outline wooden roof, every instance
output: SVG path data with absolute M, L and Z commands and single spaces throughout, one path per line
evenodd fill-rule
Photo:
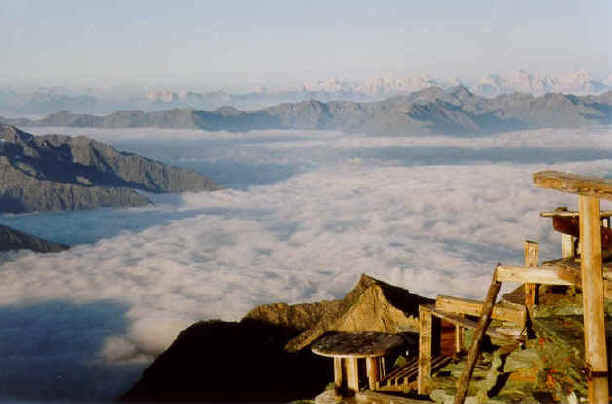
M 390 350 L 404 344 L 405 342 L 404 338 L 399 335 L 379 332 L 333 332 L 325 335 L 314 342 L 311 348 L 314 353 L 322 356 L 333 357 L 350 357 L 357 358 L 381 356 Z
M 558 190 L 564 192 L 612 200 L 612 180 L 596 177 L 583 176 L 557 171 L 540 171 L 533 174 L 533 179 L 536 186 Z

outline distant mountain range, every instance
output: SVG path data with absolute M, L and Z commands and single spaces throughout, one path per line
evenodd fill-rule
M 517 92 L 522 92 L 537 96 L 549 93 L 561 93 L 579 95 L 595 95 L 612 90 L 612 75 L 598 79 L 586 72 L 576 72 L 561 74 L 536 74 L 521 70 L 510 74 L 489 74 L 476 81 L 467 81 L 459 79 L 444 80 L 426 75 L 418 75 L 403 77 L 386 76 L 360 81 L 336 78 L 304 83 L 273 90 L 261 88 L 242 93 L 231 93 L 223 90 L 206 92 L 200 92 L 192 90 L 148 89 L 142 92 L 129 95 L 120 95 L 116 92 L 89 89 L 81 92 L 59 87 L 48 87 L 26 92 L 0 88 L 0 113 L 12 116 L 37 116 L 67 110 L 75 113 L 104 114 L 120 110 L 142 110 L 146 112 L 178 108 L 186 109 L 212 110 L 227 106 L 245 110 L 261 109 L 282 103 L 298 103 L 302 101 L 315 100 L 323 102 L 336 101 L 370 102 L 383 100 L 392 96 L 405 95 L 431 87 L 450 88 L 461 84 L 477 95 L 490 97 Z
M 81 209 L 100 207 L 117 207 L 140 206 L 150 203 L 147 197 L 135 190 L 141 190 L 155 193 L 211 190 L 219 189 L 211 180 L 192 171 L 168 166 L 162 163 L 133 154 L 118 151 L 108 145 L 83 137 L 72 137 L 56 135 L 34 136 L 11 126 L 0 125 L 0 213 L 13 213 Z
M 144 127 L 201 129 L 211 131 L 241 131 L 271 129 L 312 129 L 339 130 L 377 135 L 419 135 L 428 134 L 479 135 L 531 128 L 565 128 L 612 124 L 612 90 L 597 96 L 580 96 L 550 93 L 538 97 L 522 93 L 516 93 L 487 98 L 474 94 L 463 85 L 448 89 L 434 87 L 376 102 L 329 101 L 323 102 L 313 100 L 296 103 L 286 103 L 254 111 L 243 111 L 230 107 L 225 107 L 212 111 L 204 111 L 185 109 L 149 112 L 139 111 L 122 111 L 103 116 L 65 112 L 56 113 L 39 120 L 0 118 L 3 122 L 18 126 L 87 127 L 102 128 L 125 128 Z

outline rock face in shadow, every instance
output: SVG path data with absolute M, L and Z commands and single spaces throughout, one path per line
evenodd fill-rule
M 252 310 L 238 323 L 214 321 L 196 323 L 181 333 L 169 349 L 160 355 L 144 373 L 140 381 L 122 397 L 122 401 L 139 402 L 223 401 L 282 402 L 313 397 L 319 393 L 333 380 L 332 360 L 314 355 L 309 348 L 310 344 L 327 331 L 376 331 L 397 333 L 417 330 L 418 304 L 429 303 L 433 301 L 363 275 L 357 285 L 344 299 L 314 303 L 290 305 L 280 303 L 260 306 Z
M 0 224 L 0 252 L 6 251 L 26 249 L 41 253 L 58 252 L 68 249 L 68 246 L 48 241 L 22 232 Z
M 495 98 L 485 98 L 472 93 L 465 87 L 460 86 L 444 90 L 438 87 L 432 87 L 406 95 L 369 103 L 346 101 L 323 102 L 314 100 L 283 104 L 254 111 L 243 111 L 230 107 L 223 107 L 213 111 L 201 111 L 186 109 L 150 112 L 136 111 L 121 111 L 103 116 L 58 112 L 39 120 L 19 119 L 1 119 L 6 123 L 21 126 L 58 126 L 112 128 L 148 127 L 201 129 L 211 131 L 243 131 L 269 129 L 326 129 L 365 133 L 373 135 L 397 135 L 408 136 L 434 134 L 467 135 L 479 135 L 530 128 L 570 128 L 594 125 L 604 125 L 612 122 L 612 91 L 596 96 L 577 96 L 558 93 L 552 93 L 537 97 L 521 93 L 501 95 Z
M 211 180 L 192 171 L 168 166 L 162 163 L 130 153 L 121 152 L 108 145 L 83 137 L 72 137 L 55 135 L 35 136 L 10 126 L 0 125 L 0 213 L 20 213 L 24 212 L 84 209 L 99 207 L 117 207 L 140 206 L 148 204 L 149 200 L 135 189 L 156 193 L 213 190 L 218 188 Z
M 286 402 L 316 395 L 333 379 L 331 361 L 316 356 L 307 350 L 296 353 L 288 353 L 282 348 L 295 334 L 295 330 L 246 319 L 238 323 L 214 321 L 196 323 L 180 333 L 175 342 L 146 369 L 141 380 L 121 398 L 122 401 L 139 402 Z

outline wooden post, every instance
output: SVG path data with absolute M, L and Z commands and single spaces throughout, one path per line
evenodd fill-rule
M 575 246 L 575 241 L 576 239 L 572 236 L 568 234 L 562 234 L 562 256 L 563 258 L 567 258 L 572 257 L 576 255 Z
M 430 393 L 431 385 L 430 381 L 431 377 L 432 325 L 432 308 L 426 305 L 419 305 L 419 319 L 420 323 L 419 332 L 419 351 L 417 384 L 418 394 L 425 395 Z
M 336 389 L 342 389 L 343 381 L 343 367 L 342 358 L 338 357 L 333 357 L 334 363 L 334 380 Z
M 477 328 L 474 332 L 465 367 L 457 385 L 457 392 L 455 398 L 455 404 L 463 404 L 467 394 L 470 380 L 480 352 L 480 348 L 483 338 L 490 323 L 493 310 L 499 291 L 501 287 L 501 283 L 497 281 L 495 273 L 493 279 L 489 288 L 486 299 L 483 305 L 482 311 Z
M 346 370 L 347 383 L 349 392 L 355 393 L 359 392 L 358 366 L 357 362 L 357 358 L 349 357 L 344 359 Z
M 524 250 L 525 266 L 530 267 L 536 267 L 538 264 L 538 254 L 539 246 L 537 242 L 526 240 L 524 243 Z M 525 284 L 525 305 L 530 308 L 534 306 L 537 302 L 537 284 Z
M 455 353 L 459 353 L 463 351 L 464 337 L 465 337 L 464 332 L 464 328 L 458 324 L 456 324 L 455 327 Z M 463 314 L 458 314 L 459 318 L 463 318 L 466 316 Z
M 589 393 L 589 403 L 608 403 L 608 374 L 605 323 L 601 248 L 600 209 L 599 199 L 595 197 L 579 195 L 581 254 L 581 262 L 585 341 L 585 355 Z
M 376 388 L 376 383 L 379 379 L 378 378 L 378 358 L 374 357 L 366 357 L 366 368 L 369 385 L 369 389 L 373 392 Z

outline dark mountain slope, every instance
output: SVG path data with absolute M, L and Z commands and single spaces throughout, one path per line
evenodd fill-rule
M 69 248 L 66 246 L 58 243 L 54 243 L 16 230 L 4 225 L 0 225 L 0 252 L 14 250 L 28 249 L 37 252 L 45 253 L 52 252 L 59 252 Z
M 134 190 L 138 189 L 154 193 L 213 190 L 218 188 L 211 180 L 192 171 L 167 166 L 162 163 L 130 153 L 120 152 L 108 145 L 83 137 L 70 137 L 57 135 L 33 136 L 14 127 L 0 125 L 0 212 L 23 212 L 70 209 L 83 209 L 104 206 L 141 206 L 149 203 L 148 199 Z

